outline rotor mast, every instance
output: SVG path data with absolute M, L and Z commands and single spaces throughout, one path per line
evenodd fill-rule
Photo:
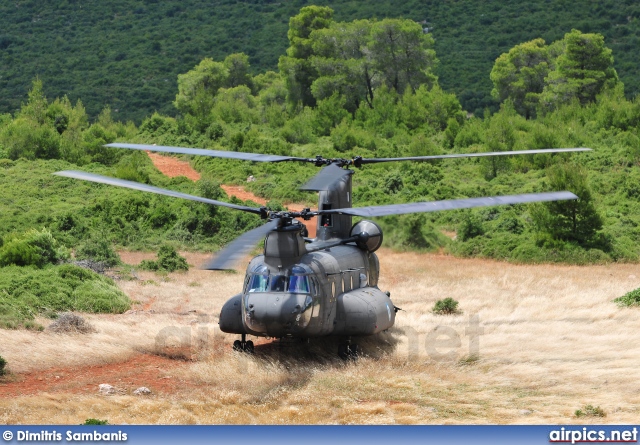
M 352 208 L 352 170 L 344 170 L 348 173 L 329 185 L 327 189 L 319 191 L 318 202 L 318 210 L 326 210 Z M 317 219 L 317 241 L 326 241 L 336 239 L 343 239 L 350 237 L 350 230 L 352 226 L 352 216 L 345 214 L 320 214 Z

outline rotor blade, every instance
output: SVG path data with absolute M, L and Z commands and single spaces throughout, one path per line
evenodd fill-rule
M 78 171 L 67 170 L 53 173 L 55 175 L 111 185 L 142 191 L 200 202 L 213 205 L 221 206 L 262 215 L 263 212 L 258 208 L 243 206 L 191 195 L 179 192 L 130 181 L 119 179 Z
M 506 156 L 526 154 L 564 153 L 565 152 L 576 152 L 591 151 L 591 148 L 560 148 L 556 149 L 545 149 L 525 150 L 513 151 L 491 152 L 485 152 L 462 154 L 430 155 L 432 156 L 403 157 L 399 158 L 364 158 L 358 161 L 360 164 L 368 164 L 384 162 L 405 161 L 425 161 L 439 159 L 476 157 L 497 156 Z
M 326 214 L 333 213 L 367 217 L 382 216 L 412 213 L 429 212 L 487 206 L 514 204 L 549 201 L 577 199 L 578 197 L 572 193 L 567 191 L 556 192 L 538 193 L 475 198 L 412 203 L 381 206 L 375 206 L 355 208 L 348 208 L 322 211 L 318 211 L 319 214 Z
M 292 161 L 315 162 L 312 159 L 287 156 L 262 154 L 239 152 L 193 148 L 178 147 L 149 145 L 143 144 L 115 143 L 111 143 L 104 146 L 108 147 L 123 148 L 146 151 L 147 150 L 152 151 L 174 153 L 196 155 L 201 155 L 213 157 L 235 159 L 259 162 L 273 162 Z
M 228 246 L 223 249 L 212 259 L 201 267 L 205 270 L 223 270 L 230 269 L 254 248 L 257 243 L 271 231 L 278 227 L 279 219 L 274 219 L 259 227 L 251 230 L 245 233 L 231 242 Z
M 346 176 L 353 174 L 353 171 L 344 169 L 335 164 L 331 164 L 325 167 L 305 184 L 299 188 L 300 190 L 313 191 L 321 191 L 328 190 L 332 184 L 339 181 Z

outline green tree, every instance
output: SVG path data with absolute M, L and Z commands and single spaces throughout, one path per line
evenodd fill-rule
M 511 99 L 518 113 L 528 118 L 534 117 L 536 108 L 545 85 L 545 79 L 549 73 L 551 62 L 549 52 L 544 40 L 540 38 L 514 46 L 508 53 L 503 53 L 496 61 L 490 75 L 493 85 L 492 96 L 501 102 Z
M 232 54 L 226 57 L 223 64 L 227 72 L 227 77 L 225 81 L 225 86 L 233 88 L 241 85 L 245 85 L 251 88 L 253 87 L 252 79 L 249 73 L 250 66 L 249 61 L 249 57 L 243 53 L 239 53 L 237 54 Z
M 181 112 L 185 114 L 190 114 L 202 120 L 209 114 L 214 102 L 214 98 L 217 94 L 218 90 L 226 85 L 228 72 L 223 63 L 214 61 L 210 58 L 205 58 L 192 70 L 184 74 L 178 75 L 178 93 L 174 102 L 175 107 Z
M 613 58 L 611 49 L 607 48 L 604 43 L 604 37 L 600 34 L 584 34 L 575 29 L 565 35 L 563 42 L 564 51 L 559 55 L 555 62 L 555 69 L 551 71 L 545 80 L 546 84 L 540 99 L 541 104 L 548 109 L 554 108 L 561 104 L 567 103 L 574 99 L 578 100 L 582 105 L 595 101 L 597 95 L 605 89 L 614 87 L 618 82 L 618 75 L 613 66 Z
M 437 61 L 434 48 L 434 40 L 430 34 L 425 34 L 419 24 L 411 20 L 401 19 L 385 19 L 378 22 L 374 22 L 371 28 L 371 41 L 369 45 L 369 50 L 374 68 L 381 74 L 383 83 L 389 88 L 393 89 L 399 94 L 403 94 L 406 88 L 411 88 L 414 92 L 421 84 L 428 83 L 432 84 L 437 80 L 431 71 Z
M 325 99 L 318 101 L 318 105 L 314 111 L 314 127 L 316 134 L 323 136 L 328 136 L 330 133 L 332 128 L 336 127 L 344 119 L 349 117 L 348 113 L 344 108 L 345 102 L 345 98 L 335 92 L 333 95 Z
M 371 107 L 373 102 L 375 83 L 374 79 L 375 73 L 369 53 L 368 46 L 370 41 L 371 25 L 370 20 L 357 20 L 351 23 L 339 22 L 333 22 L 329 28 L 314 31 L 311 36 L 315 55 L 311 61 L 318 72 L 318 77 L 313 83 L 311 87 L 314 97 L 318 100 L 329 97 L 336 91 L 340 93 L 346 99 L 345 108 L 353 114 L 363 100 Z
M 597 241 L 597 232 L 603 228 L 603 221 L 595 207 L 589 186 L 587 173 L 584 167 L 571 163 L 565 164 L 556 164 L 548 169 L 549 190 L 568 190 L 578 196 L 578 200 L 553 201 L 534 206 L 532 213 L 534 223 L 539 231 L 548 235 L 555 240 L 574 242 L 582 246 L 591 246 Z
M 23 104 L 17 117 L 22 117 L 30 119 L 39 125 L 45 124 L 47 115 L 48 102 L 44 94 L 42 81 L 36 77 L 32 83 L 32 89 L 29 91 L 27 104 Z
M 317 77 L 317 72 L 311 61 L 313 54 L 313 43 L 310 37 L 312 31 L 328 27 L 332 21 L 333 11 L 330 7 L 308 6 L 302 8 L 299 14 L 290 18 L 288 34 L 290 45 L 285 56 L 280 57 L 278 66 L 281 73 L 285 79 L 289 95 L 287 100 L 296 107 L 299 103 L 303 106 L 315 106 L 315 99 L 311 92 L 311 85 Z

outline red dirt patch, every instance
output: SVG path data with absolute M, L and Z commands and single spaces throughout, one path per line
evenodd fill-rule
M 191 180 L 196 181 L 200 179 L 200 174 L 192 168 L 188 162 L 171 157 L 161 155 L 148 151 L 147 153 L 154 165 L 160 172 L 169 177 L 184 176 Z
M 192 384 L 172 376 L 171 371 L 187 365 L 185 362 L 148 354 L 136 355 L 126 362 L 89 366 L 77 368 L 57 368 L 20 374 L 14 374 L 4 378 L 0 383 L 0 398 L 5 397 L 29 395 L 37 394 L 42 392 L 53 393 L 97 394 L 99 385 L 103 383 L 109 384 L 116 388 L 116 394 L 131 394 L 136 389 L 142 386 L 148 387 L 154 393 L 175 393 L 179 388 Z

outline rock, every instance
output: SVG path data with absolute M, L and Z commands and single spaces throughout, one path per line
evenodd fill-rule
M 247 181 L 248 183 L 253 182 L 257 181 L 256 180 L 254 176 L 252 175 L 250 175 L 247 179 Z
M 106 384 L 100 384 L 99 387 L 99 392 L 104 395 L 110 395 L 115 394 L 116 390 L 112 385 Z
M 533 412 L 533 411 L 526 409 L 522 409 L 524 410 L 519 410 L 519 414 L 527 416 L 532 414 Z
M 145 387 L 140 387 L 133 392 L 134 395 L 149 395 L 151 394 L 151 390 L 149 388 Z

